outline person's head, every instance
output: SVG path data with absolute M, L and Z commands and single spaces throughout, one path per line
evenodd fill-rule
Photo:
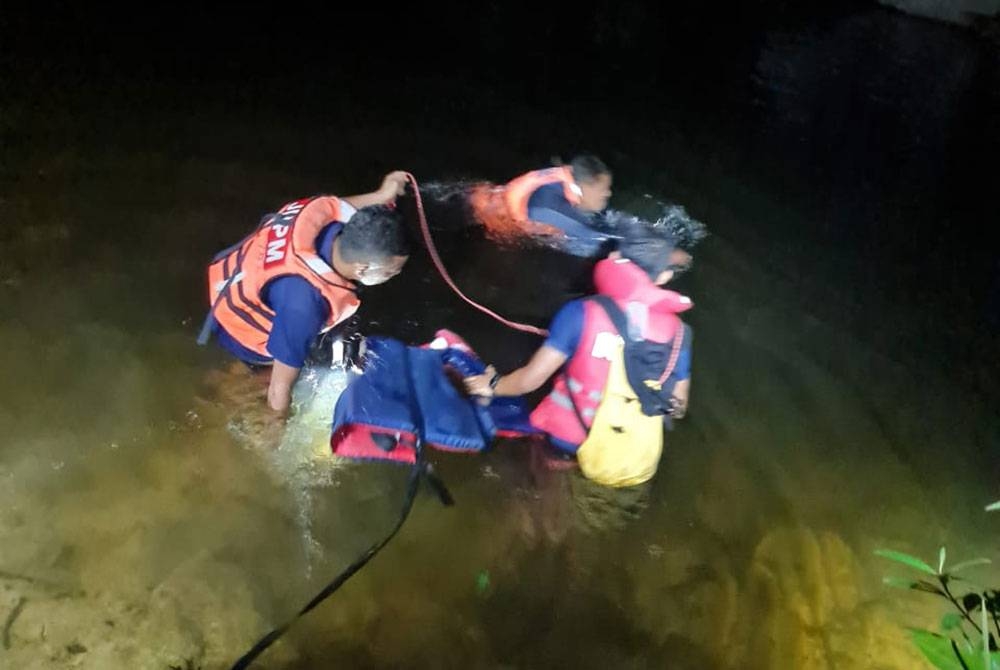
M 587 211 L 600 211 L 606 208 L 611 193 L 612 175 L 607 166 L 599 159 L 592 155 L 581 155 L 574 158 L 569 165 L 574 181 L 581 190 L 581 201 L 579 207 Z
M 634 263 L 657 285 L 664 285 L 674 277 L 675 271 L 682 270 L 690 264 L 691 256 L 686 252 L 676 247 L 671 239 L 650 229 L 641 223 L 634 223 L 626 228 L 617 249 L 611 256 L 625 258 Z
M 341 275 L 365 285 L 375 285 L 385 282 L 400 272 L 408 259 L 410 253 L 408 240 L 402 220 L 394 210 L 381 204 L 359 209 L 344 226 L 334 242 L 333 260 L 335 268 Z

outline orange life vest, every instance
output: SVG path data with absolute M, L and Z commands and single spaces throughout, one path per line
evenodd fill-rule
M 555 167 L 533 171 L 516 178 L 508 183 L 504 190 L 504 198 L 509 214 L 517 220 L 528 220 L 528 203 L 532 194 L 540 187 L 555 183 L 562 183 L 564 194 L 568 202 L 574 205 L 578 205 L 581 199 L 569 167 Z
M 209 301 L 214 319 L 229 335 L 246 348 L 262 356 L 270 356 L 266 347 L 276 313 L 262 300 L 262 291 L 271 280 L 282 276 L 293 275 L 302 277 L 318 290 L 329 305 L 329 315 L 324 331 L 345 320 L 355 313 L 360 304 L 354 284 L 337 273 L 319 254 L 315 246 L 318 235 L 331 222 L 341 221 L 342 202 L 334 196 L 320 196 L 290 202 L 261 223 L 257 230 L 238 244 L 218 254 L 208 268 Z
M 578 205 L 580 201 L 570 169 L 566 167 L 556 167 L 526 173 L 503 186 L 485 184 L 474 187 L 468 198 L 474 215 L 490 235 L 501 240 L 514 240 L 526 234 L 559 238 L 566 236 L 563 230 L 555 226 L 532 221 L 528 217 L 528 203 L 533 193 L 540 187 L 554 183 L 562 183 L 565 198 L 572 204 Z

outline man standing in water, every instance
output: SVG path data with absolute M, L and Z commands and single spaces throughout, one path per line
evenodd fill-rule
M 389 205 L 404 192 L 407 181 L 406 172 L 398 171 L 388 174 L 377 191 L 349 197 L 321 196 L 292 201 L 266 217 L 254 232 L 240 242 L 216 255 L 208 268 L 210 311 L 198 342 L 204 344 L 213 332 L 221 346 L 249 365 L 270 365 L 271 371 L 266 401 L 273 410 L 283 413 L 289 408 L 293 386 L 317 336 L 348 319 L 358 310 L 357 283 L 372 286 L 387 281 L 400 272 L 410 255 L 405 230 L 397 213 Z
M 691 334 L 678 315 L 693 307 L 688 297 L 661 288 L 684 266 L 673 265 L 678 250 L 670 239 L 636 224 L 627 232 L 617 251 L 595 265 L 594 280 L 597 295 L 567 303 L 554 317 L 547 340 L 524 366 L 502 376 L 490 368 L 486 374 L 466 378 L 467 391 L 478 396 L 518 396 L 533 392 L 555 375 L 552 390 L 531 415 L 531 425 L 548 435 L 549 443 L 561 454 L 578 457 L 585 476 L 599 483 L 616 487 L 643 484 L 654 475 L 662 448 L 662 419 L 680 419 L 686 414 L 690 385 Z

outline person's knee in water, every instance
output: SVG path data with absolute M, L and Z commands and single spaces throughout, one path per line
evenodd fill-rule
M 366 194 L 345 197 L 321 196 L 292 201 L 267 217 L 250 236 L 216 256 L 208 268 L 210 311 L 201 342 L 214 332 L 220 345 L 248 364 L 272 366 L 267 395 L 269 407 L 283 414 L 289 408 L 292 388 L 316 338 L 350 318 L 359 309 L 358 285 L 376 285 L 387 281 L 401 271 L 410 253 L 405 227 L 395 210 L 387 206 L 405 191 L 406 173 L 394 172 L 386 176 L 378 190 Z
M 474 395 L 521 395 L 532 392 L 554 376 L 553 389 L 531 414 L 531 425 L 547 434 L 553 446 L 579 457 L 586 476 L 615 487 L 647 481 L 654 473 L 661 453 L 664 421 L 682 418 L 686 414 L 690 387 L 690 332 L 677 315 L 693 307 L 689 298 L 662 288 L 683 266 L 674 264 L 679 260 L 690 261 L 689 255 L 674 247 L 670 239 L 640 226 L 632 226 L 616 251 L 595 266 L 594 279 L 597 295 L 567 303 L 554 317 L 547 339 L 525 366 L 503 376 L 492 371 L 466 379 L 466 388 Z

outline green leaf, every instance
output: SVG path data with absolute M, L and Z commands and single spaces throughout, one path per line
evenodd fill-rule
M 908 590 L 917 588 L 918 582 L 911 579 L 911 580 L 895 577 L 887 576 L 882 579 L 883 584 L 890 587 Z
M 489 589 L 490 583 L 490 575 L 489 571 L 484 569 L 479 572 L 476 577 L 476 593 L 479 595 L 483 595 Z
M 981 565 L 987 565 L 993 562 L 987 558 L 976 558 L 965 561 L 963 561 L 951 567 L 948 572 L 950 574 L 954 574 L 965 569 Z
M 991 652 L 987 658 L 979 655 L 973 655 L 963 654 L 963 658 L 968 666 L 969 670 L 997 670 L 1000 666 L 1000 653 L 996 652 Z
M 908 590 L 914 590 L 942 596 L 946 595 L 940 587 L 926 580 L 919 580 L 907 579 L 890 576 L 885 576 L 882 580 L 883 584 L 890 587 Z
M 946 557 L 946 548 L 943 546 L 941 546 L 939 552 L 939 563 L 937 573 L 940 574 L 944 574 L 944 569 Z
M 959 613 L 955 612 L 949 612 L 943 616 L 940 624 L 943 631 L 949 631 L 959 627 L 963 619 Z
M 1000 510 L 1000 501 L 996 501 L 996 502 L 990 504 L 985 507 L 985 511 L 989 511 L 988 512 Z
M 891 550 L 883 550 L 881 549 L 874 552 L 878 556 L 892 560 L 931 575 L 935 575 L 939 574 L 929 565 L 917 558 L 904 553 Z
M 981 602 L 981 614 L 980 629 L 982 633 L 982 652 L 981 657 L 983 660 L 983 666 L 984 670 L 991 670 L 992 665 L 989 647 L 989 633 L 986 594 L 980 594 Z
M 952 646 L 952 642 L 950 638 L 923 630 L 911 629 L 911 639 L 927 660 L 940 670 L 963 670 L 962 664 L 956 656 Z
M 988 660 L 978 654 L 974 655 L 967 654 L 963 651 L 963 658 L 969 670 L 995 670 L 1000 667 L 1000 659 L 995 652 L 989 655 Z M 989 663 L 989 666 L 984 664 Z

